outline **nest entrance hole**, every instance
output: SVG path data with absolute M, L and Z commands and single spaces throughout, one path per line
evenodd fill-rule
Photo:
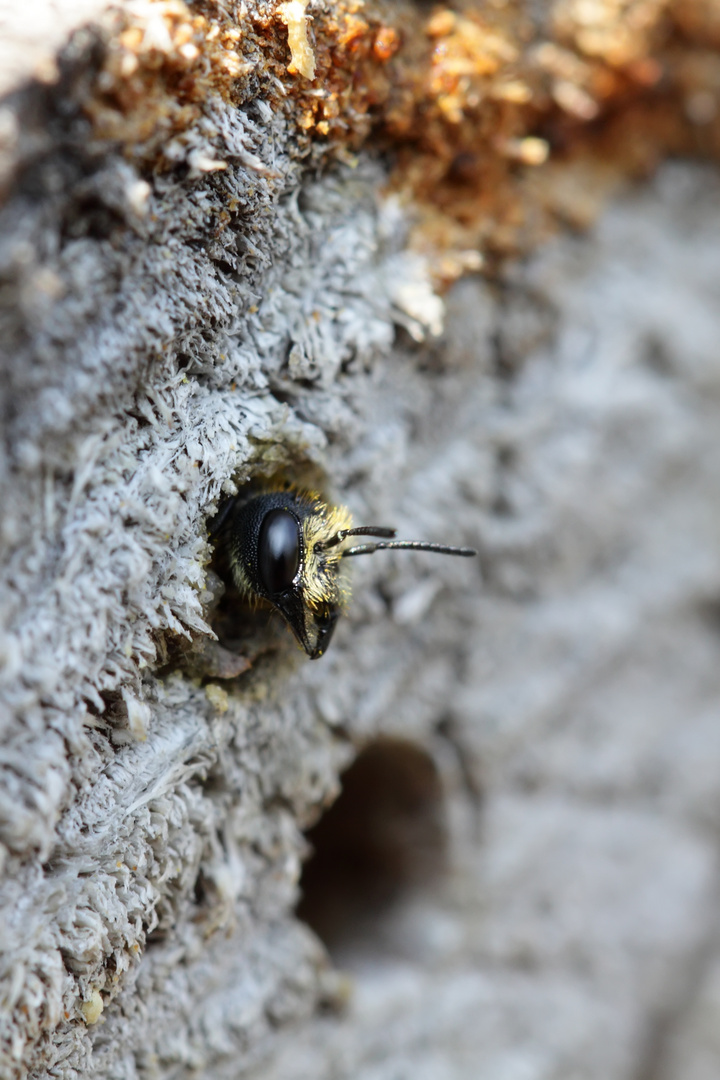
M 396 914 L 403 901 L 434 887 L 444 874 L 447 843 L 440 776 L 432 758 L 425 750 L 406 740 L 382 738 L 367 746 L 343 775 L 341 795 L 306 836 L 313 852 L 304 866 L 297 915 L 315 931 L 331 953 L 356 945 L 379 946 L 385 917 Z

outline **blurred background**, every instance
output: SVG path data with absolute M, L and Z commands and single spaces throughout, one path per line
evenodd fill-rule
M 357 568 L 353 612 L 339 636 L 338 654 L 364 655 L 351 728 L 369 742 L 342 778 L 342 794 L 307 835 L 314 852 L 303 871 L 298 915 L 318 932 L 351 987 L 344 1022 L 332 1016 L 291 1037 L 271 1076 L 346 1075 L 381 1077 L 710 1079 L 720 1074 L 717 835 L 720 789 L 718 588 L 720 581 L 717 318 L 720 187 L 713 171 L 675 163 L 663 168 L 654 182 L 616 200 L 590 237 L 558 240 L 512 274 L 502 297 L 478 279 L 463 281 L 448 294 L 446 339 L 419 364 L 414 352 L 398 354 L 376 393 L 402 405 L 411 440 L 403 455 L 415 475 L 398 503 L 398 484 L 374 493 L 385 516 L 411 532 L 471 541 L 480 549 L 479 582 L 466 565 L 409 564 L 398 554 Z M 390 608 L 392 629 L 362 625 L 373 585 Z M 499 335 L 509 368 L 492 368 Z M 309 672 L 325 695 L 325 673 Z
M 720 28 L 715 0 L 555 0 L 545 3 L 264 3 L 83 0 L 82 4 L 26 4 L 1 13 L 0 94 L 0 1075 L 11 1080 L 191 1080 L 716 1080 L 720 1075 L 720 929 L 718 925 L 720 785 Z M 352 595 L 326 656 L 310 663 L 271 614 L 237 610 L 239 653 L 218 661 L 211 520 L 244 485 L 273 479 L 312 485 L 363 523 L 394 527 L 402 537 L 478 548 L 474 561 L 395 551 L 350 561 Z

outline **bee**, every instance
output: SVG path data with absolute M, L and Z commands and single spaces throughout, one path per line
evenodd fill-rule
M 340 568 L 344 559 L 387 549 L 419 550 L 470 558 L 478 553 L 471 548 L 395 539 L 396 529 L 376 526 L 353 527 L 350 511 L 342 506 L 331 506 L 316 492 L 289 488 L 236 496 L 221 511 L 210 535 L 221 549 L 235 585 L 243 597 L 268 602 L 282 617 L 310 659 L 322 657 L 329 645 L 338 619 L 349 599 L 349 588 Z M 346 547 L 348 539 L 362 536 L 373 537 L 371 542 Z

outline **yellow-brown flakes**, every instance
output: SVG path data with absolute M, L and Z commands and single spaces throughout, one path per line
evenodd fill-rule
M 457 7 L 437 7 L 424 21 L 425 48 L 408 30 L 412 23 L 403 19 L 403 44 L 394 63 L 397 77 L 381 119 L 380 133 L 396 164 L 389 183 L 411 209 L 415 223 L 410 243 L 432 259 L 437 284 L 448 283 L 467 267 L 467 252 L 479 251 L 490 270 L 494 259 L 523 252 L 544 239 L 560 220 L 582 228 L 590 224 L 608 196 L 625 177 L 647 175 L 667 153 L 694 151 L 716 155 L 720 150 L 720 59 L 717 49 L 698 48 L 698 26 L 716 26 L 718 4 L 710 0 L 555 0 L 544 34 L 529 20 L 530 6 L 518 0 L 500 4 L 459 0 Z
M 291 54 L 291 60 L 287 70 L 292 74 L 299 73 L 311 81 L 315 75 L 315 56 L 309 41 L 307 29 L 308 18 L 307 11 L 308 0 L 288 0 L 278 6 L 277 13 L 287 27 L 288 33 L 288 43 Z
M 221 25 L 190 9 L 180 0 L 155 0 L 133 16 L 119 14 L 116 18 L 117 31 L 107 42 L 105 58 L 92 95 L 84 103 L 85 112 L 92 118 L 96 138 L 122 143 L 128 155 L 158 167 L 173 161 L 171 138 L 188 130 L 201 117 L 204 104 L 212 93 L 227 94 L 251 69 L 238 48 L 242 34 L 239 28 Z M 212 167 L 222 167 L 224 163 L 215 163 Z
M 401 42 L 399 33 L 392 26 L 382 26 L 376 33 L 372 48 L 374 57 L 381 62 L 386 62 L 392 58 L 400 47 Z
M 391 91 L 394 77 L 388 63 L 401 47 L 400 33 L 377 14 L 367 12 L 361 0 L 346 0 L 310 16 L 306 0 L 261 0 L 253 12 L 236 23 L 225 7 L 200 0 L 191 9 L 181 0 L 150 0 L 142 6 L 116 13 L 100 73 L 83 107 L 92 120 L 96 138 L 120 142 L 128 156 L 150 169 L 168 169 L 179 158 L 178 144 L 200 119 L 206 105 L 215 94 L 237 105 L 259 95 L 298 126 L 298 153 L 304 155 L 319 135 L 326 147 L 341 153 L 362 143 Z M 210 159 L 193 168 L 210 167 Z
M 663 30 L 662 18 L 669 6 L 668 0 L 556 0 L 552 10 L 554 35 L 559 40 L 569 43 L 582 54 L 595 58 L 612 67 L 622 67 L 647 56 L 660 42 Z
M 720 6 L 716 0 L 554 0 L 545 25 L 539 26 L 530 0 L 461 0 L 429 10 L 406 0 L 345 0 L 311 6 L 312 0 L 261 0 L 237 22 L 226 6 L 200 0 L 191 8 L 181 0 L 150 0 L 141 7 L 118 14 L 93 91 L 84 105 L 98 137 L 116 140 L 145 169 L 168 169 L 181 155 L 177 149 L 215 94 L 237 105 L 259 95 L 293 124 L 298 155 L 327 154 L 343 159 L 369 139 L 393 162 L 390 186 L 405 201 L 415 222 L 411 243 L 433 259 L 438 284 L 540 242 L 559 220 L 588 225 L 608 194 L 624 177 L 646 174 L 668 152 L 720 154 Z M 224 161 L 196 153 L 191 165 L 199 172 L 222 168 Z

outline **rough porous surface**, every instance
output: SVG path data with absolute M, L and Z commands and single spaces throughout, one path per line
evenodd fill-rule
M 498 306 L 481 283 L 466 281 L 449 297 L 443 388 L 424 412 L 418 449 L 409 448 L 411 498 L 458 483 L 461 496 L 451 515 L 482 547 L 483 583 L 478 592 L 461 583 L 454 597 L 442 592 L 411 630 L 373 626 L 377 658 L 355 682 L 362 723 L 416 738 L 421 729 L 447 769 L 452 868 L 441 886 L 410 897 L 362 939 L 347 931 L 336 957 L 353 975 L 355 992 L 346 1018 L 320 1019 L 285 1036 L 279 1057 L 253 1077 L 469 1078 L 709 1078 L 717 1075 L 717 826 L 720 792 L 720 751 L 717 607 L 719 576 L 717 410 L 720 403 L 716 349 L 717 231 L 711 221 L 720 193 L 713 174 L 675 166 L 663 170 L 653 188 L 630 195 L 610 209 L 592 238 L 560 242 L 513 276 Z M 499 336 L 516 361 L 511 378 L 472 386 L 467 374 Z M 402 612 L 414 587 L 392 578 L 393 610 Z M 385 378 L 394 386 L 413 384 L 396 366 Z M 465 771 L 441 745 L 449 735 Z M 355 658 L 363 656 L 364 633 L 355 632 Z M 380 641 L 385 633 L 401 640 L 391 648 Z M 402 654 L 421 641 L 422 656 Z M 372 667 L 383 670 L 379 693 Z
M 720 594 L 720 216 L 720 184 L 710 168 L 675 163 L 610 206 L 591 235 L 559 238 L 524 264 L 458 282 L 441 308 L 421 259 L 405 249 L 408 214 L 382 192 L 386 165 L 369 157 L 305 173 L 286 122 L 257 98 L 241 108 L 217 100 L 178 152 L 177 170 L 144 179 L 120 153 L 87 154 L 82 119 L 62 111 L 62 94 L 31 97 L 20 137 L 23 168 L 0 211 L 1 709 L 0 1076 L 217 1078 L 477 1080 L 697 1080 L 718 1075 L 716 921 L 720 767 L 718 598 Z M 326 658 L 309 664 L 289 641 L 234 681 L 204 680 L 181 659 L 179 643 L 209 637 L 207 518 L 250 477 L 317 478 L 360 519 L 396 525 L 403 535 L 478 546 L 476 563 L 380 553 L 353 566 L 354 600 Z M 374 919 L 351 921 L 334 934 L 331 963 L 311 930 L 294 916 L 307 829 L 337 795 L 341 771 L 378 735 L 423 749 L 442 782 L 445 856 Z

